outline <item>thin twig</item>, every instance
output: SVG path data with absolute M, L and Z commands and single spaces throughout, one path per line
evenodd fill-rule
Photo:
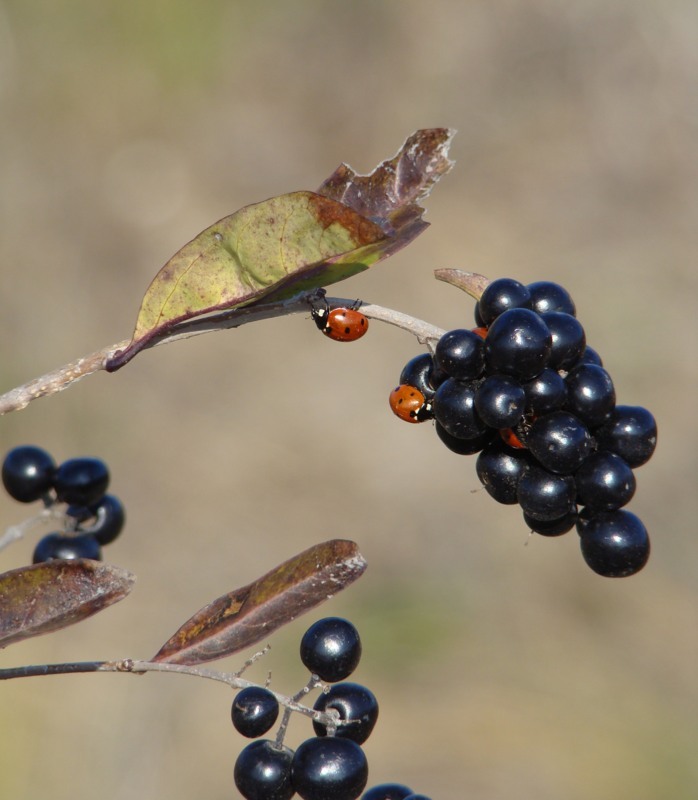
M 253 322 L 299 313 L 307 313 L 312 302 L 317 296 L 316 292 L 304 292 L 288 301 L 220 312 L 180 323 L 174 326 L 166 333 L 148 343 L 144 349 L 206 333 L 234 328 Z M 88 375 L 104 370 L 108 361 L 128 345 L 129 341 L 122 341 L 85 356 L 11 390 L 0 396 L 0 415 L 23 409 L 33 400 L 62 391 Z M 369 318 L 389 324 L 413 334 L 420 343 L 430 346 L 444 333 L 442 329 L 398 311 L 369 303 L 363 303 L 360 310 Z M 355 299 L 330 297 L 326 300 L 332 307 L 352 305 Z
M 109 672 L 139 674 L 150 672 L 160 672 L 182 674 L 221 682 L 237 690 L 258 686 L 258 684 L 240 677 L 240 672 L 231 673 L 221 672 L 195 666 L 127 659 L 112 661 L 95 661 L 34 665 L 0 669 L 0 680 L 8 680 L 17 678 L 99 672 Z M 314 677 L 297 695 L 292 697 L 274 691 L 266 687 L 289 713 L 294 712 L 307 716 L 325 726 L 337 725 L 336 714 L 317 711 L 301 704 L 298 700 L 314 688 L 320 688 L 324 685 Z

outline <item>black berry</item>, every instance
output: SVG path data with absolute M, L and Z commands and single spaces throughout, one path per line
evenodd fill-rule
M 496 318 L 489 328 L 485 343 L 486 366 L 488 373 L 502 372 L 524 380 L 529 380 L 541 372 L 547 365 L 552 347 L 552 336 L 546 324 L 538 314 L 525 308 L 516 308 L 504 312 Z
M 505 504 L 514 504 L 518 502 L 517 495 L 518 482 L 524 472 L 530 464 L 530 457 L 526 450 L 516 450 L 509 447 L 500 439 L 495 439 L 481 452 L 476 461 L 476 470 L 478 477 L 490 496 L 500 503 Z
M 363 744 L 369 737 L 374 727 L 378 717 L 379 709 L 376 697 L 370 690 L 359 684 L 346 682 L 333 685 L 328 692 L 320 695 L 313 708 L 320 711 L 337 710 L 340 720 L 345 721 L 351 720 L 350 724 L 337 726 L 335 736 L 351 739 L 358 744 Z M 313 720 L 313 725 L 315 732 L 318 736 L 327 736 L 327 728 Z
M 400 375 L 399 384 L 412 386 L 420 391 L 426 400 L 431 400 L 438 386 L 447 376 L 436 368 L 432 356 L 428 353 L 423 353 L 411 359 L 405 366 Z
M 579 363 L 584 363 L 593 364 L 599 366 L 603 366 L 603 363 L 601 357 L 596 350 L 587 345 L 579 359 Z
M 578 502 L 593 511 L 609 511 L 618 509 L 628 503 L 635 493 L 636 481 L 631 468 L 621 457 L 608 451 L 599 451 L 592 454 L 586 459 L 577 472 L 575 478 L 578 496 Z
M 567 370 L 577 362 L 585 349 L 586 341 L 584 329 L 577 319 L 572 315 L 558 311 L 551 311 L 540 315 L 549 329 L 552 337 L 552 347 L 548 363 L 551 368 Z
M 544 314 L 550 312 L 562 312 L 573 316 L 577 315 L 575 305 L 568 291 L 558 284 L 550 281 L 538 281 L 527 285 L 530 296 L 530 308 L 540 314 Z
M 566 400 L 567 390 L 564 380 L 558 372 L 546 367 L 542 372 L 530 380 L 522 384 L 526 397 L 526 411 L 536 416 L 540 416 L 562 408 Z
M 508 278 L 503 278 L 492 281 L 485 289 L 477 305 L 481 325 L 488 326 L 505 311 L 515 308 L 530 308 L 531 296 L 528 288 L 516 280 Z
M 466 381 L 476 378 L 481 374 L 484 368 L 484 346 L 483 339 L 471 330 L 457 329 L 448 332 L 442 336 L 435 347 L 434 362 L 438 369 L 453 378 Z
M 81 532 L 91 534 L 103 546 L 112 542 L 119 536 L 125 523 L 125 513 L 123 505 L 118 498 L 107 493 L 94 505 L 90 507 L 80 506 L 69 506 L 66 512 L 68 516 L 74 517 L 78 524 L 78 528 Z M 88 524 L 84 524 L 91 520 Z
M 468 439 L 473 439 L 485 433 L 487 427 L 477 413 L 474 402 L 475 398 L 475 391 L 472 385 L 449 378 L 441 384 L 435 393 L 432 406 L 435 418 L 448 433 L 457 438 Z
M 367 790 L 362 796 L 361 800 L 403 800 L 408 796 L 413 794 L 412 790 L 408 787 L 404 785 L 395 783 L 384 783 L 373 787 Z
M 547 537 L 554 537 L 562 535 L 574 528 L 578 517 L 577 512 L 573 510 L 567 514 L 560 518 L 546 521 L 537 520 L 524 512 L 524 521 L 528 528 L 534 532 Z
M 291 766 L 294 752 L 286 747 L 277 747 L 274 742 L 267 740 L 257 740 L 246 746 L 240 753 L 236 761 L 234 771 L 234 779 L 236 787 L 245 800 L 289 800 L 296 793 L 291 781 Z
M 58 468 L 55 474 L 53 483 L 58 500 L 70 504 L 86 506 L 90 506 L 98 502 L 105 493 L 109 483 L 109 473 L 105 463 L 101 459 L 83 457 L 68 460 L 62 463 Z
M 641 570 L 647 562 L 650 552 L 650 541 L 645 527 L 639 518 L 630 512 L 623 510 L 617 510 L 593 515 L 577 526 L 580 537 L 580 543 L 582 554 L 588 566 L 597 573 L 606 577 L 627 577 Z
M 101 560 L 101 550 L 99 544 L 95 538 L 88 534 L 69 536 L 58 533 L 52 533 L 44 536 L 37 544 L 33 554 L 33 563 L 40 563 L 58 559 L 69 560 L 82 558 L 96 560 Z
M 475 408 L 479 416 L 486 425 L 498 429 L 507 428 L 516 426 L 521 419 L 525 410 L 526 396 L 524 389 L 515 378 L 505 375 L 494 374 L 489 376 L 480 384 L 475 393 Z
M 608 420 L 614 408 L 616 396 L 614 386 L 611 377 L 603 367 L 591 364 L 579 364 L 572 369 L 565 378 L 567 389 L 567 395 L 566 408 L 591 427 L 598 426 Z
M 543 467 L 553 472 L 563 474 L 573 474 L 591 452 L 593 442 L 589 430 L 576 416 L 564 411 L 556 411 L 535 420 L 529 430 L 526 443 L 531 452 Z
M 520 478 L 517 488 L 517 498 L 524 512 L 533 519 L 545 522 L 562 518 L 574 510 L 575 497 L 576 493 L 574 479 L 570 476 L 556 475 L 541 468 L 533 466 L 528 468 Z
M 472 455 L 479 452 L 496 437 L 496 433 L 493 429 L 487 428 L 481 433 L 470 439 L 464 439 L 456 437 L 447 432 L 438 421 L 435 424 L 435 429 L 439 438 L 446 447 L 453 452 L 460 455 Z
M 617 454 L 625 460 L 631 468 L 636 468 L 647 462 L 653 454 L 657 443 L 657 427 L 654 417 L 647 409 L 641 407 L 620 405 L 615 407 L 608 420 L 595 433 L 599 446 Z
M 361 644 L 358 632 L 354 626 L 346 619 L 335 617 L 328 617 L 315 622 L 303 635 L 300 647 L 300 656 L 303 663 L 312 673 L 318 675 L 320 679 L 331 683 L 344 680 L 356 669 L 361 656 Z
M 279 703 L 272 693 L 267 688 L 255 686 L 245 688 L 238 692 L 232 704 L 231 713 L 232 722 L 237 731 L 247 738 L 254 738 L 263 735 L 268 732 L 277 720 L 279 712 Z
M 294 753 L 291 768 L 292 785 L 303 800 L 354 800 L 359 797 L 366 784 L 368 776 L 368 763 L 360 746 L 350 739 L 335 737 L 311 738 L 303 742 Z
M 7 453 L 2 466 L 2 480 L 5 488 L 9 495 L 19 502 L 28 503 L 41 499 L 51 489 L 55 467 L 55 463 L 52 457 L 47 452 L 40 448 L 26 445 L 14 448 Z

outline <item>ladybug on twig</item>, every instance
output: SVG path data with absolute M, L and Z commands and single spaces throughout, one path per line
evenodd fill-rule
M 368 318 L 358 310 L 362 302 L 358 299 L 349 307 L 342 307 L 330 308 L 329 304 L 322 297 L 322 305 L 312 308 L 312 317 L 319 329 L 326 336 L 336 341 L 343 342 L 355 341 L 363 336 L 368 330 Z

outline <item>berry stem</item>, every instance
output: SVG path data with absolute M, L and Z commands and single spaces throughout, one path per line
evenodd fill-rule
M 12 543 L 22 538 L 34 527 L 49 521 L 59 521 L 65 524 L 65 514 L 60 510 L 52 506 L 47 505 L 44 509 L 37 514 L 15 525 L 9 526 L 0 537 L 0 551 Z
M 299 313 L 307 313 L 312 303 L 317 297 L 317 291 L 301 293 L 286 301 L 235 309 L 180 323 L 147 344 L 144 349 L 206 333 L 234 328 L 249 323 Z M 0 415 L 24 409 L 33 400 L 60 392 L 86 376 L 105 369 L 108 361 L 128 345 L 129 341 L 122 341 L 80 358 L 0 395 Z M 364 302 L 360 309 L 365 316 L 394 326 L 413 334 L 421 344 L 425 344 L 431 349 L 445 331 L 424 321 L 395 310 Z M 356 299 L 338 298 L 326 298 L 331 306 L 351 306 Z
M 258 684 L 240 677 L 240 673 L 250 664 L 246 663 L 239 672 L 228 673 L 187 665 L 129 659 L 122 659 L 114 661 L 94 661 L 31 665 L 0 669 L 0 680 L 53 675 L 61 675 L 94 672 L 108 672 L 142 674 L 149 672 L 159 672 L 183 674 L 224 683 L 236 690 L 258 686 Z M 285 709 L 282 733 L 280 728 L 281 742 L 292 711 L 299 713 L 327 726 L 337 723 L 335 714 L 314 710 L 298 702 L 315 688 L 320 688 L 325 685 L 314 676 L 307 685 L 292 697 L 274 691 L 265 686 Z

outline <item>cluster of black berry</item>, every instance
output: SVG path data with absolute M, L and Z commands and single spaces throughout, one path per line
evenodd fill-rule
M 358 665 L 361 655 L 361 643 L 357 629 L 344 618 L 329 617 L 318 621 L 307 630 L 301 641 L 300 658 L 313 675 L 311 686 L 316 679 L 333 685 L 318 697 L 314 709 L 331 715 L 334 722 L 331 728 L 313 719 L 315 736 L 306 740 L 294 751 L 283 745 L 284 723 L 276 740 L 259 738 L 272 728 L 279 714 L 279 700 L 269 689 L 257 685 L 242 689 L 236 696 L 232 706 L 232 721 L 237 731 L 254 741 L 242 750 L 235 763 L 234 778 L 238 790 L 246 800 L 288 800 L 296 794 L 305 800 L 355 800 L 365 788 L 368 777 L 368 763 L 361 746 L 371 734 L 378 716 L 378 703 L 373 693 L 362 685 L 345 681 Z M 362 797 L 366 800 L 429 800 L 398 784 L 383 784 L 367 791 Z
M 458 454 L 478 454 L 476 466 L 478 477 L 490 495 L 501 504 L 520 504 L 527 527 L 543 536 L 558 536 L 577 526 L 584 560 L 596 573 L 611 577 L 629 576 L 643 568 L 649 556 L 650 544 L 646 529 L 638 517 L 623 509 L 636 491 L 635 469 L 649 460 L 656 446 L 657 428 L 652 413 L 641 407 L 616 405 L 615 387 L 597 352 L 586 345 L 586 336 L 569 293 L 556 283 L 542 281 L 527 285 L 504 277 L 489 284 L 475 307 L 476 328 L 451 330 L 438 341 L 433 354 L 421 354 L 408 362 L 389 401 L 398 417 L 414 423 L 435 418 L 436 433 L 447 447 Z
M 44 450 L 34 446 L 19 446 L 8 452 L 2 466 L 2 480 L 7 493 L 16 500 L 23 503 L 42 501 L 47 509 L 59 503 L 67 504 L 64 514 L 64 531 L 47 534 L 41 539 L 34 550 L 33 564 L 56 559 L 69 559 L 82 558 L 101 560 L 101 547 L 114 541 L 122 530 L 125 520 L 124 506 L 117 497 L 106 493 L 110 477 L 106 464 L 100 459 L 85 457 L 71 459 L 57 465 L 51 455 Z

